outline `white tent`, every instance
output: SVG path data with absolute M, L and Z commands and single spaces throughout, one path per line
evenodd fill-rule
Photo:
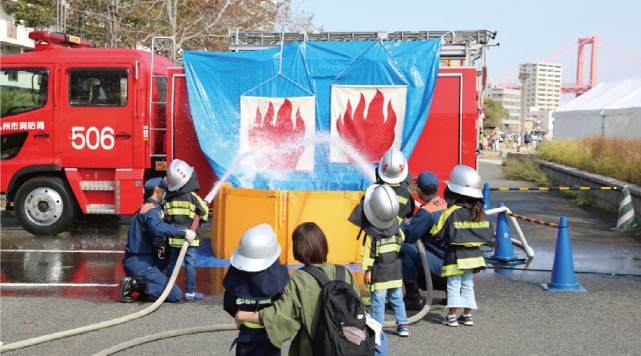
M 641 137 L 641 80 L 626 80 L 623 81 L 599 84 L 589 91 L 557 110 L 552 114 L 555 119 L 554 124 L 554 137 L 560 139 L 578 139 L 590 136 L 600 135 L 626 137 Z

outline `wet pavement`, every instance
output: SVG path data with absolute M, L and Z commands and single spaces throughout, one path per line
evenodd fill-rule
M 543 221 L 558 223 L 559 216 L 567 216 L 577 279 L 588 290 L 588 294 L 545 293 L 538 284 L 548 282 L 553 263 L 557 229 L 521 221 L 519 223 L 528 242 L 535 252 L 535 257 L 527 264 L 512 266 L 494 264 L 475 278 L 481 327 L 465 328 L 476 349 L 500 355 L 516 352 L 530 354 L 637 354 L 636 334 L 619 324 L 624 323 L 638 324 L 636 317 L 628 316 L 641 312 L 637 298 L 641 285 L 641 236 L 609 231 L 616 223 L 616 217 L 605 215 L 588 208 L 576 207 L 559 192 L 496 192 L 491 194 L 492 207 L 503 201 L 514 213 Z M 0 222 L 0 301 L 2 342 L 7 343 L 107 320 L 138 311 L 150 305 L 145 303 L 119 304 L 117 283 L 123 273 L 121 263 L 129 218 L 125 216 L 121 221 L 89 222 L 56 237 L 35 237 L 23 231 L 12 217 L 4 213 Z M 199 251 L 197 274 L 197 290 L 205 294 L 205 300 L 194 303 L 182 302 L 161 307 L 161 311 L 125 325 L 7 353 L 13 355 L 90 354 L 134 337 L 175 328 L 233 322 L 221 307 L 222 279 L 226 271 L 226 262 L 211 255 L 210 245 L 207 240 Z M 424 321 L 410 327 L 412 342 L 389 335 L 390 345 L 397 351 L 389 354 L 451 354 L 450 345 L 461 337 L 450 335 L 448 328 L 440 325 L 438 319 L 444 314 L 443 307 L 434 306 Z M 189 336 L 153 343 L 135 350 L 140 355 L 163 353 L 225 354 L 234 337 L 233 332 Z M 480 165 L 481 176 L 493 187 L 521 187 L 529 183 L 508 181 L 502 178 L 500 165 L 484 160 Z M 597 343 L 602 328 L 619 331 L 616 338 Z M 520 347 L 497 347 L 496 340 L 512 343 L 521 342 Z M 176 283 L 184 288 L 184 270 Z M 515 247 L 516 255 L 525 258 L 525 252 Z M 445 295 L 441 292 L 435 292 L 435 300 Z M 200 235 L 210 236 L 207 226 Z M 589 327 L 581 325 L 597 321 L 596 325 Z M 565 347 L 563 343 L 574 345 L 572 350 Z M 504 330 L 512 324 L 517 330 Z

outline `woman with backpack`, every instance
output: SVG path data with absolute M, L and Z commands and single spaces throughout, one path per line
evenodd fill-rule
M 305 267 L 293 272 L 280 298 L 271 306 L 256 312 L 238 311 L 235 319 L 238 326 L 244 323 L 250 323 L 263 326 L 271 343 L 280 349 L 284 342 L 296 334 L 290 345 L 289 355 L 300 355 L 339 354 L 336 348 L 329 352 L 327 338 L 321 340 L 322 336 L 330 335 L 332 331 L 337 331 L 344 334 L 334 341 L 346 342 L 345 340 L 361 339 L 363 344 L 373 339 L 367 333 L 367 328 L 363 332 L 350 327 L 349 323 L 342 323 L 333 330 L 326 329 L 327 313 L 326 288 L 331 287 L 351 286 L 351 289 L 343 288 L 345 299 L 353 301 L 342 311 L 358 311 L 354 321 L 366 322 L 356 279 L 346 268 L 327 262 L 328 245 L 324 232 L 314 223 L 308 222 L 300 225 L 294 230 L 292 237 L 294 258 L 303 263 Z M 344 352 L 350 345 L 334 345 Z M 326 278 L 326 284 L 319 283 L 321 278 Z M 387 346 L 385 342 L 385 354 L 387 353 Z M 346 283 L 337 283 L 340 279 Z M 353 295 L 353 299 L 346 298 Z M 381 332 L 381 339 L 385 336 Z M 325 345 L 325 351 L 321 351 Z

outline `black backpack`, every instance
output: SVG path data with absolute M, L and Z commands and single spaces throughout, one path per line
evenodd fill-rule
M 345 267 L 336 264 L 336 279 L 332 282 L 316 268 L 312 266 L 306 266 L 301 269 L 311 274 L 322 286 L 320 298 L 321 308 L 321 313 L 312 342 L 313 356 L 373 356 L 375 351 L 375 332 L 367 326 L 363 303 L 350 283 L 346 282 L 347 271 Z M 355 335 L 362 335 L 362 342 L 356 344 L 345 336 L 347 332 L 353 341 Z

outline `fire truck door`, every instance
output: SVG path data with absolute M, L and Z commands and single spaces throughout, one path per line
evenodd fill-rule
M 112 67 L 94 67 L 70 66 L 65 72 L 68 85 L 67 98 L 64 103 L 63 126 L 63 159 L 65 167 L 86 168 L 131 168 L 133 164 L 133 139 L 134 101 L 132 96 L 134 86 L 131 66 L 125 64 Z
M 462 119 L 463 91 L 463 76 L 459 73 L 439 73 L 427 122 L 410 158 L 408 164 L 412 175 L 417 176 L 424 171 L 431 171 L 442 181 L 446 180 L 454 167 L 462 163 L 462 135 L 463 123 Z M 440 187 L 445 187 L 443 182 Z
M 3 65 L 0 69 L 0 87 L 2 94 L 2 108 L 0 129 L 2 145 L 0 152 L 3 174 L 3 188 L 5 189 L 13 173 L 27 165 L 34 164 L 51 164 L 53 157 L 53 126 L 55 71 L 53 66 L 48 64 L 26 65 Z

